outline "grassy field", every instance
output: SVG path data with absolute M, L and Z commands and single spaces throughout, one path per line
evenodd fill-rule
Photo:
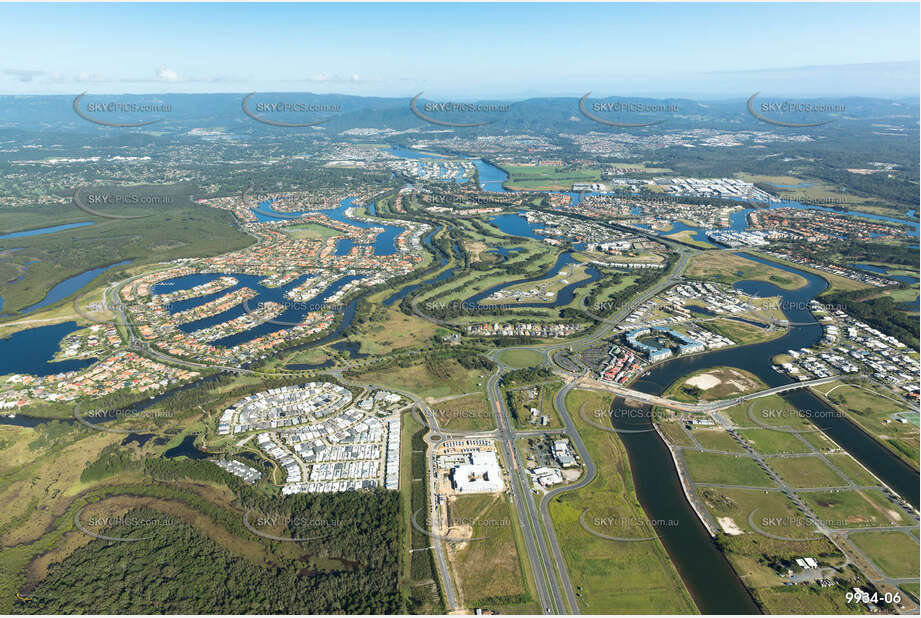
M 330 357 L 330 353 L 323 347 L 313 347 L 308 349 L 297 351 L 284 360 L 285 364 L 320 364 L 326 361 Z
M 849 478 L 857 484 L 866 486 L 879 485 L 880 482 L 848 453 L 835 453 L 827 455 L 830 461 Z
M 447 280 L 425 292 L 419 306 L 424 308 L 426 301 L 435 300 L 442 302 L 463 301 L 479 292 L 486 290 L 496 285 L 526 278 L 539 276 L 545 272 L 555 263 L 557 256 L 556 251 L 544 251 L 540 253 L 529 253 L 526 257 L 528 268 L 526 273 L 511 274 L 502 268 L 496 268 L 487 272 L 485 278 L 483 272 L 475 270 L 463 275 Z M 516 259 L 524 253 L 516 253 Z
M 760 426 L 773 427 L 803 431 L 813 431 L 814 427 L 808 419 L 802 416 L 798 410 L 777 394 L 756 399 L 752 402 L 746 402 L 721 411 L 726 415 L 737 425 L 744 428 L 752 428 Z M 751 418 L 748 412 L 751 407 Z
M 557 428 L 563 427 L 554 404 L 554 399 L 557 392 L 562 386 L 562 382 L 557 380 L 547 383 L 506 391 L 507 396 L 506 401 L 509 406 L 515 426 L 522 429 L 532 429 L 541 427 L 539 418 L 535 419 L 535 423 L 531 423 L 530 409 L 535 407 L 539 412 L 539 416 L 548 416 L 547 428 Z
M 848 208 L 862 211 L 891 216 L 901 216 L 899 209 L 893 207 L 885 200 L 875 197 L 866 197 L 856 196 L 851 193 L 842 192 L 839 187 L 815 178 L 801 178 L 790 176 L 777 176 L 752 174 L 745 172 L 737 172 L 735 176 L 748 182 L 758 182 L 776 185 L 780 198 L 808 203 L 810 201 L 821 201 L 823 205 L 827 205 L 830 200 L 837 200 Z
M 721 428 L 705 428 L 692 430 L 693 437 L 705 448 L 709 449 L 740 453 L 744 452 L 744 449 L 730 436 L 728 432 Z
M 716 248 L 716 245 L 708 242 L 697 240 L 693 238 L 696 234 L 696 232 L 692 230 L 685 230 L 680 232 L 663 235 L 667 238 L 678 241 L 703 249 L 711 249 Z
M 748 441 L 755 450 L 762 454 L 786 454 L 805 453 L 809 452 L 809 448 L 799 439 L 794 434 L 766 429 L 747 429 L 739 432 L 742 437 Z
M 321 224 L 310 223 L 287 226 L 280 229 L 287 235 L 297 239 L 305 239 L 324 240 L 327 238 L 342 236 L 342 232 Z
M 694 446 L 692 441 L 685 432 L 679 421 L 660 421 L 657 424 L 667 438 L 668 443 L 678 446 Z
M 486 382 L 487 372 L 482 369 L 466 369 L 453 359 L 448 359 L 440 362 L 437 372 L 433 372 L 432 368 L 421 362 L 415 363 L 408 367 L 392 367 L 387 369 L 371 371 L 361 374 L 360 380 L 378 384 L 388 385 L 410 391 L 426 398 L 439 398 L 482 391 Z
M 888 577 L 901 578 L 917 577 L 921 568 L 919 564 L 919 550 L 917 542 L 903 532 L 895 531 L 867 531 L 853 533 L 849 536 L 850 540 L 870 558 Z
M 590 291 L 596 287 L 600 287 L 594 301 L 594 305 L 588 307 L 588 309 L 594 311 L 598 310 L 597 305 L 605 306 L 602 303 L 608 303 L 614 294 L 631 286 L 636 283 L 638 276 L 634 275 L 624 275 L 615 282 L 609 283 L 603 280 L 592 285 L 588 285 L 582 286 L 576 289 L 573 300 L 570 306 L 579 308 L 583 306 L 583 299 L 588 295 Z
M 467 431 L 490 430 L 495 429 L 495 419 L 484 394 L 478 393 L 431 404 L 431 408 L 437 419 L 440 426 L 446 429 L 458 431 Z
M 921 599 L 921 584 L 917 583 L 909 583 L 907 584 L 901 584 L 901 589 L 905 592 L 909 593 L 916 602 Z
M 657 167 L 650 162 L 635 163 L 619 162 L 608 164 L 610 168 L 629 170 L 634 172 L 652 174 L 659 174 L 672 173 L 673 170 L 669 168 Z
M 869 300 L 884 297 L 890 297 L 897 303 L 913 303 L 919 297 L 919 287 L 917 283 L 908 288 L 890 289 L 882 290 L 876 293 L 869 294 L 860 300 Z M 919 312 L 915 303 L 913 313 Z
M 595 517 L 618 523 L 616 531 L 606 526 L 600 531 L 611 536 L 642 537 L 655 536 L 634 493 L 628 458 L 616 434 L 594 429 L 582 420 L 577 412 L 583 404 L 591 410 L 610 407 L 611 401 L 606 394 L 584 391 L 571 391 L 567 397 L 567 406 L 598 469 L 597 477 L 587 487 L 563 495 L 550 503 L 550 512 L 572 582 L 577 592 L 581 612 L 595 614 L 650 614 L 695 613 L 693 602 L 658 539 L 638 542 L 615 542 L 592 535 L 581 527 L 579 520 L 585 510 L 590 509 L 585 521 L 592 525 Z
M 818 393 L 868 433 L 917 470 L 919 466 L 919 428 L 911 423 L 898 423 L 891 417 L 896 413 L 904 411 L 905 406 L 877 388 L 866 384 L 845 384 L 838 381 L 813 387 L 813 391 Z
M 822 565 L 843 566 L 845 558 L 827 538 L 817 537 L 814 527 L 785 495 L 779 492 L 767 492 L 756 490 L 708 487 L 698 490 L 705 507 L 718 522 L 734 534 L 719 534 L 717 542 L 740 577 L 767 614 L 789 614 L 794 607 L 804 614 L 825 613 L 853 613 L 855 608 L 845 604 L 844 591 L 841 587 L 823 588 L 817 585 L 786 586 L 784 562 L 791 563 L 796 557 L 815 556 Z M 795 540 L 782 540 L 768 537 L 764 534 L 775 535 Z
M 797 264 L 772 256 L 760 253 L 756 251 L 750 251 L 751 254 L 799 269 L 816 275 L 824 279 L 829 282 L 829 288 L 822 293 L 826 294 L 838 291 L 862 290 L 871 287 L 867 284 L 844 277 L 836 275 L 804 265 Z
M 559 291 L 569 285 L 588 279 L 587 265 L 581 264 L 573 264 L 563 268 L 552 278 L 509 286 L 500 291 L 504 295 L 500 298 L 487 298 L 482 300 L 480 304 L 486 306 L 498 304 L 507 304 L 514 305 L 518 303 L 551 302 L 557 299 Z
M 710 279 L 726 283 L 732 283 L 743 280 L 753 280 L 771 283 L 781 288 L 790 290 L 797 289 L 806 285 L 806 281 L 803 277 L 726 252 L 704 252 L 692 258 L 685 275 L 690 278 Z
M 377 306 L 371 319 L 356 327 L 359 334 L 355 337 L 361 344 L 360 352 L 370 354 L 386 354 L 400 348 L 409 348 L 429 344 L 439 327 L 432 323 L 412 315 L 407 315 L 396 309 Z
M 721 488 L 707 487 L 698 490 L 702 500 L 709 513 L 721 523 L 725 522 L 728 527 L 736 526 L 743 534 L 754 534 L 767 541 L 768 537 L 758 534 L 758 530 L 780 536 L 805 540 L 815 536 L 815 528 L 797 509 L 794 503 L 781 492 L 767 492 L 751 489 Z M 754 527 L 749 523 L 749 516 L 753 513 L 752 519 Z
M 403 536 L 403 551 L 406 558 L 403 562 L 401 572 L 401 578 L 405 581 L 410 579 L 410 573 L 412 541 L 412 529 L 410 519 L 412 512 L 413 473 L 412 460 L 414 455 L 412 436 L 422 428 L 410 412 L 404 412 L 401 417 L 401 438 L 400 471 L 401 516 L 404 530 L 409 532 Z
M 421 509 L 420 517 L 427 511 L 428 497 L 427 493 L 425 444 L 422 437 L 426 429 L 407 412 L 402 416 L 400 485 L 402 528 L 405 532 L 403 539 L 404 560 L 401 564 L 401 578 L 403 587 L 419 606 L 416 610 L 422 613 L 439 613 L 444 611 L 438 590 L 438 578 L 432 553 L 427 549 L 431 544 L 431 538 L 412 527 L 410 519 L 413 513 Z
M 582 182 L 599 182 L 601 178 L 601 171 L 593 168 L 561 168 L 549 165 L 513 165 L 503 164 L 501 168 L 509 174 L 509 179 L 503 184 L 507 189 L 522 190 L 570 190 L 573 183 Z
M 524 368 L 542 365 L 546 360 L 546 356 L 534 350 L 523 349 L 502 350 L 498 356 L 498 360 L 509 367 L 516 368 Z
M 846 528 L 875 527 L 893 525 L 909 525 L 908 519 L 889 502 L 880 490 L 835 490 L 824 492 L 804 492 L 800 494 L 819 516 L 835 527 Z
M 790 485 L 797 488 L 812 487 L 832 487 L 845 485 L 846 481 L 824 462 L 819 457 L 804 457 L 776 458 L 770 460 L 769 465 Z
M 689 451 L 682 453 L 691 477 L 695 482 L 749 486 L 756 487 L 772 487 L 776 486 L 751 458 L 747 457 Z
M 700 326 L 731 339 L 737 345 L 748 345 L 754 343 L 762 342 L 777 338 L 787 333 L 786 329 L 780 328 L 769 331 L 764 328 L 730 319 L 722 318 L 712 320 L 708 320 L 700 323 Z
M 486 537 L 481 540 L 449 544 L 454 546 L 449 552 L 449 559 L 453 565 L 458 586 L 465 608 L 486 607 L 492 609 L 501 609 L 504 604 L 519 604 L 529 599 L 512 524 L 512 515 L 507 497 L 503 495 L 482 494 L 456 497 L 449 507 L 451 526 L 448 535 L 454 537 Z
M 767 609 L 767 613 L 789 615 L 831 615 L 862 614 L 866 611 L 862 605 L 855 603 L 847 603 L 845 595 L 846 590 L 839 586 L 823 589 L 812 587 L 802 590 L 797 587 L 774 587 L 754 590 L 755 598 Z
M 838 446 L 822 432 L 818 431 L 803 433 L 799 434 L 815 448 L 821 452 L 829 453 L 840 450 Z

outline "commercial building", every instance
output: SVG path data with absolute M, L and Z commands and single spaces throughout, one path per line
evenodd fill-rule
M 496 453 L 492 451 L 476 451 L 467 454 L 467 463 L 456 466 L 451 471 L 452 487 L 459 493 L 492 493 L 502 491 L 505 487 Z

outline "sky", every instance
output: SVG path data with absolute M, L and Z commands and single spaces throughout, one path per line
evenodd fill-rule
M 521 4 L 291 4 L 209 3 L 205 4 L 0 4 L 0 94 L 37 94 L 212 92 L 330 92 L 371 96 L 413 96 L 419 92 L 462 99 L 594 95 L 737 97 L 760 91 L 773 94 L 821 96 L 917 96 L 919 91 L 919 4 L 689 4 Z

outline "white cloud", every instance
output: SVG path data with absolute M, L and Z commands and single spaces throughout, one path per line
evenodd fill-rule
M 102 82 L 111 81 L 98 74 L 82 71 L 76 76 L 75 81 L 80 82 Z
M 181 79 L 178 73 L 172 69 L 165 66 L 162 66 L 157 69 L 156 74 L 159 79 L 164 81 L 171 82 L 179 82 Z
M 306 78 L 306 81 L 328 83 L 349 83 L 353 84 L 364 83 L 370 80 L 361 78 L 357 73 L 345 76 L 337 74 L 330 75 L 326 73 L 320 73 Z
M 23 82 L 32 82 L 35 78 L 46 74 L 46 71 L 34 70 L 5 69 L 3 73 L 11 76 L 18 81 Z

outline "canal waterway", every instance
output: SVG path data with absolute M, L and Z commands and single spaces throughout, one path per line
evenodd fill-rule
M 633 383 L 631 387 L 642 392 L 660 395 L 673 383 L 688 374 L 721 366 L 737 367 L 754 374 L 771 388 L 792 383 L 790 378 L 774 370 L 772 360 L 775 355 L 815 345 L 823 335 L 822 328 L 808 308 L 808 303 L 828 286 L 825 280 L 811 273 L 744 253 L 736 255 L 799 275 L 806 279 L 807 285 L 796 290 L 785 290 L 766 282 L 744 281 L 736 283 L 734 287 L 748 294 L 764 297 L 781 296 L 781 309 L 792 324 L 788 333 L 776 339 L 762 343 L 719 350 L 699 355 L 680 357 L 657 366 Z M 798 410 L 807 410 L 813 413 L 813 418 L 822 418 L 821 429 L 889 486 L 917 508 L 919 504 L 919 474 L 845 417 L 835 413 L 833 409 L 806 388 L 785 393 L 781 396 Z
M 496 292 L 510 287 L 526 283 L 536 283 L 555 277 L 561 269 L 567 266 L 581 263 L 573 258 L 572 253 L 567 251 L 560 254 L 552 268 L 546 274 L 530 278 L 526 278 L 498 284 L 470 297 L 464 301 L 465 306 L 483 310 L 495 309 L 495 306 L 479 304 Z M 554 300 L 543 302 L 508 302 L 516 308 L 547 308 L 565 306 L 572 302 L 577 288 L 593 283 L 602 277 L 600 271 L 593 265 L 588 265 L 585 271 L 590 277 L 576 282 L 570 283 L 558 291 Z
M 240 303 L 223 312 L 179 325 L 179 330 L 189 333 L 230 321 L 247 313 L 255 311 L 262 303 L 275 302 L 287 306 L 283 312 L 267 321 L 241 332 L 211 341 L 212 345 L 223 347 L 232 347 L 271 333 L 288 329 L 301 322 L 307 313 L 326 309 L 341 310 L 341 305 L 327 304 L 328 299 L 348 283 L 362 277 L 358 275 L 346 275 L 332 282 L 322 293 L 311 299 L 301 302 L 293 302 L 285 296 L 287 292 L 310 279 L 314 275 L 304 275 L 280 287 L 267 287 L 261 283 L 262 276 L 228 272 L 224 273 L 198 273 L 175 278 L 158 283 L 151 290 L 154 295 L 190 289 L 224 276 L 231 276 L 238 280 L 238 284 L 217 292 L 170 303 L 167 307 L 171 315 L 197 307 L 240 288 L 250 288 L 258 294 L 244 303 Z
M 0 374 L 22 373 L 41 377 L 85 368 L 94 363 L 97 359 L 75 359 L 56 362 L 52 360 L 57 352 L 61 341 L 79 328 L 75 320 L 52 325 L 38 327 L 17 332 L 6 338 L 0 338 Z
M 756 614 L 760 612 L 752 597 L 715 543 L 686 499 L 669 450 L 652 426 L 650 418 L 651 409 L 644 407 L 645 414 L 639 412 L 612 416 L 612 425 L 619 430 L 626 430 L 618 435 L 626 450 L 630 461 L 636 494 L 649 520 L 669 523 L 656 527 L 657 534 L 702 614 Z M 613 403 L 614 409 L 628 409 L 620 398 Z
M 731 613 L 744 614 L 758 613 L 757 607 L 741 581 L 709 535 L 685 497 L 668 448 L 652 426 L 650 409 L 647 405 L 645 414 L 611 415 L 614 428 L 634 431 L 618 434 L 628 453 L 638 499 L 651 520 L 673 522 L 677 524 L 657 528 L 658 534 L 702 613 L 707 614 Z M 773 356 L 786 351 L 814 345 L 822 336 L 822 328 L 808 309 L 808 302 L 827 287 L 827 282 L 813 274 L 742 253 L 738 255 L 797 274 L 807 279 L 807 285 L 797 290 L 783 290 L 769 283 L 750 281 L 738 282 L 734 287 L 750 294 L 766 297 L 781 296 L 784 313 L 791 323 L 805 325 L 791 327 L 787 334 L 773 341 L 686 357 L 680 357 L 655 367 L 630 386 L 640 391 L 660 395 L 675 381 L 691 373 L 721 366 L 737 367 L 753 373 L 771 387 L 791 383 L 790 379 L 775 371 L 771 366 Z M 918 507 L 919 477 L 916 472 L 847 419 L 834 413 L 832 409 L 805 388 L 783 394 L 783 398 L 797 409 L 815 411 L 814 418 L 822 418 L 822 430 L 888 485 Z M 621 398 L 612 405 L 614 410 L 625 409 L 625 402 Z
M 396 238 L 403 232 L 405 228 L 376 221 L 365 221 L 349 217 L 346 213 L 347 209 L 359 207 L 354 203 L 354 197 L 350 197 L 341 201 L 339 206 L 333 209 L 289 212 L 278 211 L 274 206 L 275 200 L 267 200 L 259 203 L 258 208 L 250 209 L 259 222 L 271 221 L 290 220 L 299 216 L 307 214 L 323 214 L 333 220 L 348 224 L 362 229 L 379 228 L 384 230 L 375 237 L 374 248 L 374 255 L 386 256 L 397 253 Z M 336 255 L 346 255 L 351 248 L 351 244 L 339 243 L 337 247 Z M 373 203 L 368 206 L 369 215 L 376 212 Z

